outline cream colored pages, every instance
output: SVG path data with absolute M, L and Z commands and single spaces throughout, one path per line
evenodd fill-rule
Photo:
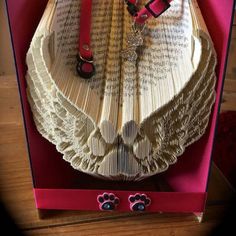
M 97 126 L 107 121 L 116 129 L 117 134 L 122 132 L 122 130 L 129 121 L 135 121 L 138 125 L 154 111 L 160 108 L 178 94 L 188 81 L 195 70 L 191 57 L 193 53 L 191 40 L 192 34 L 192 26 L 189 5 L 188 1 L 176 0 L 172 5 L 171 9 L 163 14 L 160 18 L 151 20 L 146 28 L 144 35 L 145 40 L 141 55 L 137 64 L 126 63 L 121 61 L 120 53 L 122 48 L 125 48 L 126 40 L 126 34 L 130 31 L 132 22 L 130 16 L 127 12 L 122 1 L 93 1 L 93 7 L 92 42 L 97 72 L 93 79 L 89 81 L 85 81 L 77 76 L 75 72 L 76 58 L 78 38 L 78 16 L 80 7 L 77 0 L 67 1 L 63 13 L 67 8 L 68 16 L 57 12 L 62 9 L 58 5 L 54 21 L 55 21 L 50 30 L 52 32 L 56 32 L 57 57 L 52 68 L 52 77 L 59 89 L 64 95 L 76 108 L 81 110 L 92 119 Z M 59 24 L 63 28 L 57 33 Z M 140 1 L 140 6 L 144 5 L 145 1 Z M 118 105 L 119 101 L 123 109 L 119 109 Z M 117 116 L 121 119 L 117 125 Z M 127 109 L 134 111 L 127 113 Z M 93 109 L 90 104 L 93 100 Z M 121 114 L 117 115 L 118 109 Z M 153 61 L 158 62 L 157 66 Z M 109 140 L 105 135 L 105 140 Z M 139 105 L 140 109 L 136 110 Z M 146 106 L 147 103 L 151 105 Z
M 148 22 L 144 31 L 144 44 L 139 50 L 139 56 L 136 63 L 125 62 L 121 57 L 121 52 L 126 46 L 126 41 L 132 22 L 123 1 L 93 0 L 93 6 L 92 31 L 91 35 L 96 71 L 96 75 L 90 80 L 84 80 L 75 73 L 77 47 L 79 34 L 78 25 L 80 14 L 80 1 L 74 0 L 64 0 L 56 1 L 50 0 L 33 39 L 27 56 L 28 72 L 27 76 L 28 90 L 28 96 L 36 125 L 39 131 L 43 136 L 56 145 L 57 150 L 63 154 L 63 158 L 71 163 L 74 168 L 102 178 L 133 180 L 138 180 L 167 170 L 168 166 L 175 163 L 186 147 L 201 137 L 205 130 L 209 120 L 210 111 L 215 97 L 214 92 L 215 78 L 214 71 L 216 60 L 214 49 L 200 12 L 196 1 L 180 0 L 174 1 L 170 9 L 157 19 L 152 19 Z M 145 1 L 139 1 L 140 6 L 144 5 Z

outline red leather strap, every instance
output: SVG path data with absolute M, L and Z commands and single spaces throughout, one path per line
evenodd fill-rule
M 90 36 L 91 30 L 92 8 L 92 0 L 81 0 L 80 20 L 79 40 L 79 51 L 80 55 L 83 59 L 90 60 L 92 57 L 93 56 L 91 48 L 91 40 Z
M 132 4 L 136 5 L 137 0 L 128 0 L 128 2 L 132 3 Z
M 91 48 L 91 40 L 90 36 L 91 32 L 92 9 L 92 0 L 81 0 L 80 20 L 79 35 L 79 42 L 78 55 L 77 59 L 78 61 L 76 69 L 79 76 L 85 79 L 88 79 L 92 77 L 95 73 L 95 67 L 93 64 L 93 54 Z
M 143 24 L 151 17 L 157 17 L 163 13 L 169 7 L 169 3 L 173 0 L 151 0 L 140 10 L 135 14 L 134 19 L 136 23 Z M 136 5 L 137 0 L 128 0 L 129 3 Z

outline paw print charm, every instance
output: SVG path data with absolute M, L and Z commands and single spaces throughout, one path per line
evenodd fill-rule
M 106 211 L 110 211 L 115 210 L 117 206 L 119 203 L 119 198 L 117 197 L 112 193 L 103 193 L 102 195 L 98 195 L 97 200 L 98 201 L 100 210 Z
M 146 194 L 142 194 L 136 193 L 135 195 L 131 195 L 129 196 L 130 208 L 133 211 L 145 211 L 147 206 L 149 206 L 151 204 L 151 200 Z

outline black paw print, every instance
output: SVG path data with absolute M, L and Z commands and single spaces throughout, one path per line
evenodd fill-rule
M 141 194 L 137 193 L 138 194 L 132 195 L 129 197 L 130 206 L 131 210 L 136 211 L 145 211 L 147 206 L 149 206 L 151 202 L 150 198 L 148 198 L 145 194 Z
M 112 193 L 104 193 L 101 195 L 99 195 L 97 199 L 99 203 L 99 206 L 101 210 L 105 210 L 109 211 L 114 210 L 119 203 L 119 199 Z

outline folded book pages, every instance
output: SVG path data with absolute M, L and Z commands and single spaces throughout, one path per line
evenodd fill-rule
M 63 154 L 63 158 L 71 164 L 73 168 L 97 177 L 115 180 L 140 180 L 167 170 L 169 165 L 177 163 L 177 159 L 184 151 L 186 147 L 200 138 L 204 133 L 208 124 L 212 106 L 215 100 L 215 77 L 216 54 L 211 40 L 196 0 L 176 0 L 171 3 L 171 7 L 157 19 L 153 18 L 149 20 L 144 30 L 143 44 L 138 50 L 138 60 L 134 63 L 123 60 L 121 54 L 127 46 L 127 39 L 132 23 L 132 18 L 127 11 L 123 0 L 94 0 L 92 8 L 91 43 L 96 71 L 95 75 L 87 81 L 79 77 L 76 71 L 78 48 L 80 9 L 81 0 L 49 0 L 41 21 L 32 40 L 27 56 L 28 71 L 26 77 L 28 86 L 27 93 L 36 126 L 41 135 L 54 144 L 59 152 Z M 144 5 L 147 0 L 140 0 L 139 4 Z

